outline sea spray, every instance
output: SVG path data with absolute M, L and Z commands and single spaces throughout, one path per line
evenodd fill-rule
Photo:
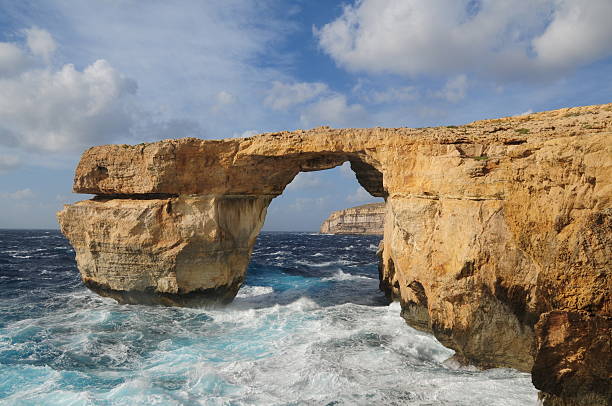
M 0 231 L 0 403 L 8 405 L 269 405 L 309 404 L 364 405 L 523 405 L 536 403 L 536 394 L 529 375 L 508 369 L 479 370 L 460 367 L 447 360 L 454 354 L 429 335 L 412 329 L 401 319 L 399 303 L 388 303 L 379 289 L 374 248 L 380 237 L 340 236 L 294 233 L 264 233 L 258 238 L 245 284 L 232 304 L 223 308 L 199 309 L 120 305 L 83 288 L 73 261 L 74 254 L 60 233 L 39 231 Z

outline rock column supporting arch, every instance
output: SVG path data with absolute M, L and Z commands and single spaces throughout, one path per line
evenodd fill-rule
M 77 255 L 77 262 L 84 283 L 93 291 L 125 303 L 140 304 L 158 304 L 178 306 L 196 306 L 219 302 L 228 303 L 234 298 L 243 281 L 255 240 L 263 224 L 271 197 L 235 197 L 198 195 L 194 196 L 181 195 L 177 196 L 157 196 L 149 198 L 98 198 L 69 205 L 59 215 L 63 233 L 68 235 Z
M 359 182 L 372 194 L 386 199 L 386 217 L 380 269 L 381 286 L 389 296 L 401 300 L 404 318 L 415 327 L 432 332 L 441 342 L 457 351 L 458 359 L 485 367 L 501 366 L 530 371 L 547 404 L 605 404 L 610 397 L 610 355 L 612 238 L 612 104 L 568 109 L 473 123 L 461 127 L 417 129 L 332 129 L 271 133 L 243 139 L 211 140 L 181 139 L 134 146 L 118 145 L 95 147 L 85 152 L 76 170 L 74 192 L 96 194 L 96 198 L 65 207 L 58 215 L 62 230 L 76 250 L 78 267 L 86 284 L 99 293 L 132 303 L 197 304 L 211 300 L 230 301 L 242 282 L 255 238 L 263 223 L 268 204 L 301 171 L 323 170 L 350 161 Z

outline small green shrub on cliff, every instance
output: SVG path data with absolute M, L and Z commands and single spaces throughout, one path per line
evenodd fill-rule
M 525 128 L 518 128 L 520 129 L 515 129 L 515 133 L 516 132 L 520 134 L 527 134 L 531 131 L 529 129 Z

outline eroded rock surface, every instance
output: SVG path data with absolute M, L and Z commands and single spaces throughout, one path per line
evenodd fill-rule
M 612 317 L 591 314 L 583 311 L 564 311 L 557 310 L 542 314 L 536 326 L 537 348 L 535 365 L 532 372 L 534 384 L 546 393 L 543 397 L 547 405 L 578 405 L 582 404 L 607 405 L 612 399 L 612 386 L 610 382 L 612 371 Z
M 184 306 L 232 301 L 243 281 L 253 245 L 264 220 L 267 207 L 271 199 L 267 197 L 223 197 L 182 195 L 173 197 L 133 198 L 109 198 L 101 197 L 66 206 L 58 215 L 63 233 L 68 236 L 76 252 L 77 263 L 84 283 L 98 293 L 128 303 L 160 304 Z
M 181 298 L 218 296 L 229 301 L 240 285 L 267 206 L 300 171 L 326 170 L 349 160 L 358 180 L 369 193 L 386 199 L 384 241 L 380 256 L 381 289 L 402 302 L 402 314 L 410 325 L 433 332 L 440 341 L 457 351 L 457 358 L 484 367 L 501 366 L 530 371 L 548 403 L 595 404 L 609 394 L 610 364 L 590 369 L 591 361 L 606 355 L 601 337 L 609 333 L 611 280 L 612 104 L 567 109 L 471 123 L 466 126 L 417 129 L 318 129 L 265 134 L 243 139 L 212 140 L 182 139 L 133 146 L 117 145 L 94 147 L 85 152 L 75 173 L 74 192 L 98 194 L 96 199 L 67 206 L 59 215 L 62 230 L 76 249 L 78 266 L 86 283 L 98 291 L 135 303 L 153 296 L 157 302 L 185 304 Z M 562 336 L 574 344 L 566 345 L 554 338 Z
M 384 231 L 384 223 L 385 203 L 371 203 L 332 212 L 322 224 L 320 228 L 320 233 L 339 234 L 365 234 L 382 235 Z

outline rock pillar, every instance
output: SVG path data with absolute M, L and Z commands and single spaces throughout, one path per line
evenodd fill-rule
M 84 283 L 91 289 L 104 296 L 108 296 L 125 303 L 156 304 L 183 306 L 232 301 L 242 283 L 255 240 L 263 224 L 270 197 L 186 196 L 141 196 L 132 197 L 100 197 L 66 206 L 58 215 L 62 231 L 75 249 L 77 263 Z

